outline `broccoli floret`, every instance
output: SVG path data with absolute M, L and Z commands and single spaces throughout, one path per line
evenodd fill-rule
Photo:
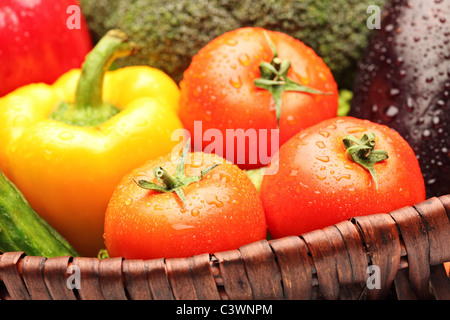
M 227 31 L 246 26 L 255 26 L 286 33 L 302 41 L 314 49 L 324 60 L 330 68 L 340 86 L 349 88 L 352 84 L 357 62 L 362 55 L 367 44 L 367 38 L 370 31 L 365 24 L 369 16 L 366 12 L 369 5 L 383 6 L 385 0 L 210 0 L 126 0 L 118 1 L 96 0 L 79 0 L 94 40 L 97 41 L 108 29 L 119 28 L 128 33 L 138 45 L 140 50 L 136 56 L 117 63 L 125 65 L 136 64 L 147 64 L 165 71 L 176 81 L 180 81 L 193 56 L 212 39 Z

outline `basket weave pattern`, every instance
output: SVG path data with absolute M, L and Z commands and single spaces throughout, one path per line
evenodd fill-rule
M 144 260 L 130 260 L 119 258 L 102 259 L 83 257 L 61 257 L 51 258 L 28 256 L 22 252 L 10 252 L 0 253 L 0 299 L 66 300 L 131 300 L 152 299 L 198 300 L 304 299 L 383 299 L 394 292 L 397 299 L 450 299 L 450 281 L 442 263 L 450 260 L 450 195 L 429 199 L 416 205 L 389 212 L 353 218 L 322 229 L 297 236 L 255 242 L 234 250 L 183 258 Z M 67 282 L 72 273 L 67 273 L 69 268 L 80 270 L 80 289 L 68 289 Z M 381 288 L 371 288 L 368 284 L 370 266 L 378 266 Z

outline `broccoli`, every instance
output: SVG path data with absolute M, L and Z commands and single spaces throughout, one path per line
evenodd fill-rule
M 366 11 L 369 5 L 383 6 L 385 0 L 214 0 L 123 0 L 119 1 L 97 0 L 80 0 L 81 7 L 95 42 L 109 29 L 119 28 L 131 35 L 141 50 L 137 55 L 122 62 L 118 61 L 119 66 L 134 64 L 147 64 L 165 71 L 176 81 L 180 81 L 193 56 L 209 41 L 227 31 L 246 26 L 262 27 L 267 29 L 284 32 L 302 41 L 314 49 L 327 63 L 340 87 L 349 89 L 352 85 L 356 66 L 366 47 L 369 30 L 365 24 L 369 15 Z

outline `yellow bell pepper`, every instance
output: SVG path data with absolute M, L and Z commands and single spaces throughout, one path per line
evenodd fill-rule
M 179 143 L 171 139 L 173 131 L 183 127 L 177 116 L 179 89 L 175 82 L 163 72 L 148 66 L 125 67 L 114 71 L 108 71 L 114 59 L 132 54 L 136 48 L 121 31 L 114 30 L 107 33 L 87 56 L 81 69 L 72 70 L 63 75 L 52 85 L 40 83 L 24 86 L 0 99 L 0 168 L 11 181 L 16 184 L 35 211 L 56 229 L 83 256 L 94 256 L 104 247 L 103 232 L 104 214 L 113 190 L 124 175 L 149 160 L 169 153 Z

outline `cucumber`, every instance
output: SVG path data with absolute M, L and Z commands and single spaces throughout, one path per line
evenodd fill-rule
M 79 255 L 72 246 L 33 209 L 23 195 L 11 181 L 0 171 L 0 252 L 13 252 L 20 251 L 31 256 L 42 256 L 47 258 L 61 256 L 70 256 L 74 257 Z

